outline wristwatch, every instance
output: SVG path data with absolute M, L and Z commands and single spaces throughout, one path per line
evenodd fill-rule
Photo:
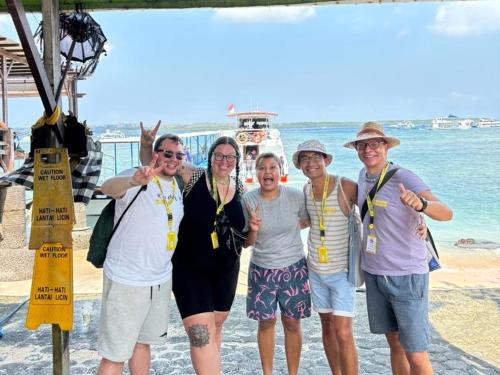
M 425 198 L 421 197 L 419 197 L 422 204 L 422 208 L 418 210 L 415 211 L 419 212 L 423 212 L 428 206 L 428 202 Z

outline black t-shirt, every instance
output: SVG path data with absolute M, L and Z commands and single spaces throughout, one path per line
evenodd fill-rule
M 239 256 L 233 247 L 227 247 L 230 243 L 230 234 L 228 230 L 219 233 L 219 248 L 213 250 L 211 234 L 214 230 L 214 224 L 216 212 L 216 204 L 206 182 L 205 173 L 198 180 L 184 200 L 184 216 L 179 229 L 179 240 L 172 260 L 174 264 L 180 264 L 205 271 L 231 268 L 239 260 Z M 240 199 L 240 195 L 237 189 L 233 199 L 224 205 L 223 214 L 228 219 L 223 222 L 228 221 L 233 228 L 241 232 L 244 227 L 245 221 Z

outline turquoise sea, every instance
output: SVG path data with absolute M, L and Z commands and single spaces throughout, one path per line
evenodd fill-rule
M 389 160 L 413 171 L 425 181 L 437 197 L 452 208 L 454 216 L 451 222 L 438 222 L 428 219 L 427 224 L 431 229 L 435 239 L 444 245 L 451 246 L 458 238 L 472 238 L 500 242 L 500 175 L 499 171 L 500 159 L 500 152 L 497 146 L 500 141 L 500 127 L 487 129 L 453 130 L 407 129 L 389 129 L 386 133 L 398 137 L 402 144 L 390 150 Z M 290 161 L 297 144 L 308 138 L 319 138 L 334 155 L 334 161 L 328 168 L 331 173 L 338 174 L 357 180 L 358 174 L 362 166 L 355 151 L 342 147 L 343 143 L 354 138 L 357 128 L 327 128 L 291 129 L 283 129 L 282 135 L 287 155 Z M 300 171 L 292 167 L 290 171 L 290 181 L 292 185 L 301 187 L 305 181 Z
M 401 145 L 392 149 L 389 154 L 390 160 L 417 173 L 431 188 L 434 194 L 451 207 L 454 212 L 454 220 L 447 222 L 427 221 L 436 240 L 444 246 L 449 247 L 460 238 L 470 238 L 500 242 L 500 175 L 499 171 L 500 159 L 500 128 L 475 128 L 467 130 L 432 130 L 428 128 L 398 129 L 386 128 L 387 133 L 401 139 Z M 289 184 L 301 189 L 306 180 L 300 171 L 294 168 L 291 162 L 291 157 L 297 145 L 307 139 L 316 138 L 322 141 L 334 156 L 334 161 L 329 167 L 329 171 L 356 180 L 361 166 L 355 151 L 341 147 L 343 143 L 354 137 L 357 127 L 351 124 L 343 126 L 336 124 L 331 126 L 323 124 L 303 124 L 307 127 L 280 127 L 286 154 L 290 165 L 289 176 Z M 130 146 L 120 145 L 118 151 L 118 169 L 125 169 L 134 164 L 137 157 L 136 150 L 132 151 L 132 163 Z M 110 157 L 111 153 L 110 145 L 105 145 L 103 150 L 105 154 L 103 175 L 109 174 L 114 160 Z M 187 131 L 180 128 L 167 130 L 182 133 Z

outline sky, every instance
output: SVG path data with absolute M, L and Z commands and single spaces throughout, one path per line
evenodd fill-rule
M 500 0 L 484 1 L 428 2 L 391 4 L 333 5 L 215 9 L 91 12 L 107 37 L 107 56 L 102 57 L 93 76 L 79 83 L 79 91 L 86 94 L 79 102 L 79 118 L 95 125 L 145 122 L 151 124 L 159 120 L 167 124 L 227 122 L 226 108 L 232 102 L 239 111 L 257 109 L 279 112 L 277 122 L 398 120 L 403 119 L 426 119 L 451 114 L 461 117 L 485 117 L 500 118 Z M 39 98 L 10 98 L 9 103 L 9 126 L 28 127 L 41 115 L 43 108 Z M 9 15 L 4 13 L 0 18 L 0 35 L 18 40 Z M 34 31 L 41 18 L 40 14 L 27 14 Z M 64 98 L 63 109 L 68 109 Z

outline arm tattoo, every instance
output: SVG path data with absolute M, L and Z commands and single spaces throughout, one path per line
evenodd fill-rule
M 198 347 L 200 348 L 209 344 L 209 337 L 208 326 L 205 324 L 195 324 L 187 328 L 187 332 L 190 342 L 193 347 Z

